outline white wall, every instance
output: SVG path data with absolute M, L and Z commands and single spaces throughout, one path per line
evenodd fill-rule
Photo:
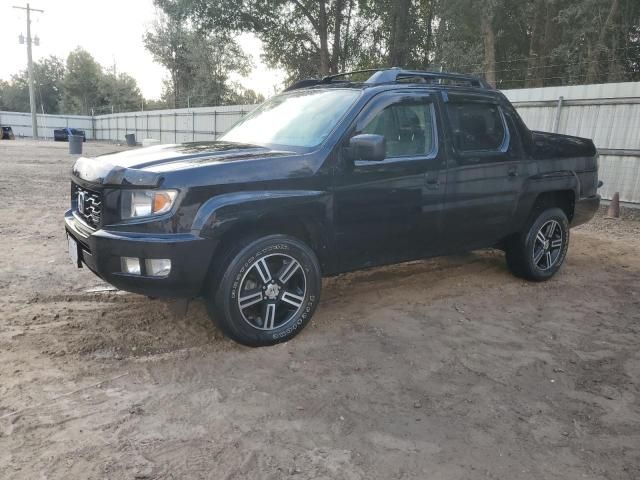
M 153 138 L 159 140 L 163 143 L 178 143 L 196 141 L 215 140 L 255 107 L 254 105 L 235 105 L 230 106 L 151 111 L 147 112 L 132 112 L 117 114 L 102 115 L 95 118 L 95 134 L 97 140 L 105 140 L 124 141 L 125 134 L 134 133 L 139 142 L 145 138 Z
M 77 128 L 85 130 L 87 139 L 93 139 L 92 130 L 92 117 L 89 116 L 37 114 L 37 118 L 38 132 L 40 137 L 51 139 L 53 138 L 53 129 L 68 127 Z M 0 112 L 0 125 L 7 126 L 11 126 L 14 133 L 17 137 L 32 137 L 32 126 L 30 113 L 12 112 Z
M 132 112 L 102 115 L 96 117 L 75 115 L 37 115 L 39 137 L 49 139 L 53 138 L 53 129 L 68 127 L 83 129 L 88 139 L 125 142 L 125 134 L 134 133 L 139 142 L 144 138 L 155 138 L 164 143 L 176 143 L 206 140 L 214 140 L 225 132 L 245 115 L 253 109 L 256 105 L 236 105 L 232 106 L 209 107 L 141 112 Z M 31 117 L 29 113 L 12 112 L 0 112 L 0 125 L 10 125 L 17 137 L 32 137 Z

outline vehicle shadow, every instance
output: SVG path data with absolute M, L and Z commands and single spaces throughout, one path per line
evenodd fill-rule
M 487 271 L 502 278 L 510 276 L 504 258 L 503 252 L 491 249 L 468 252 L 444 257 L 440 257 L 372 268 L 344 274 L 326 279 L 323 284 L 323 300 L 326 301 L 334 295 L 340 297 L 348 288 L 350 295 L 360 289 L 367 290 L 372 287 L 385 289 L 394 288 L 413 282 L 423 283 L 431 288 L 436 288 L 441 284 L 458 277 L 475 277 L 479 279 L 486 277 Z
M 54 356 L 74 354 L 108 360 L 160 355 L 182 350 L 202 347 L 227 350 L 245 348 L 226 339 L 208 315 L 204 299 L 194 299 L 189 301 L 186 309 L 174 300 L 155 300 L 144 296 L 105 289 L 81 294 L 40 298 L 35 300 L 43 312 L 25 320 L 31 336 L 42 348 L 41 352 Z M 437 296 L 457 296 L 463 293 L 452 287 L 462 280 L 480 285 L 503 282 L 509 274 L 501 251 L 485 250 L 447 257 L 442 257 L 368 269 L 325 279 L 320 307 L 313 321 L 330 329 L 335 325 L 328 321 L 335 307 L 370 303 L 369 295 L 374 291 L 384 291 L 392 303 L 396 297 L 394 292 L 403 294 L 397 298 L 399 305 L 407 301 L 403 298 L 415 291 L 415 298 L 424 298 L 425 294 Z

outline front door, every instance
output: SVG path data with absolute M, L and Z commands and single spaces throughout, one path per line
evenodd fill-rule
M 341 271 L 417 258 L 437 249 L 440 230 L 440 213 L 443 201 L 446 176 L 443 157 L 439 154 L 436 121 L 436 106 L 429 95 L 412 92 L 394 92 L 377 95 L 365 108 L 345 137 L 344 146 L 352 136 L 362 133 L 382 135 L 386 138 L 387 151 L 385 161 L 350 160 L 342 157 L 334 179 L 334 222 L 340 269 Z

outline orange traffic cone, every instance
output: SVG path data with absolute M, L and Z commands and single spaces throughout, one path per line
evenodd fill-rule
M 613 197 L 610 202 L 607 212 L 606 217 L 611 218 L 619 218 L 620 214 L 619 196 L 619 192 L 615 192 Z

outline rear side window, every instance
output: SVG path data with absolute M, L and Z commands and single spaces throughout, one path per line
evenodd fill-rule
M 403 102 L 390 105 L 380 112 L 363 128 L 362 133 L 382 135 L 386 138 L 387 152 L 387 158 L 424 155 L 431 152 L 434 147 L 434 126 L 430 103 L 422 102 Z
M 504 121 L 497 105 L 486 103 L 467 102 L 447 103 L 448 115 L 453 134 L 454 146 L 459 152 L 478 151 L 499 151 L 503 145 L 505 138 L 505 130 Z

